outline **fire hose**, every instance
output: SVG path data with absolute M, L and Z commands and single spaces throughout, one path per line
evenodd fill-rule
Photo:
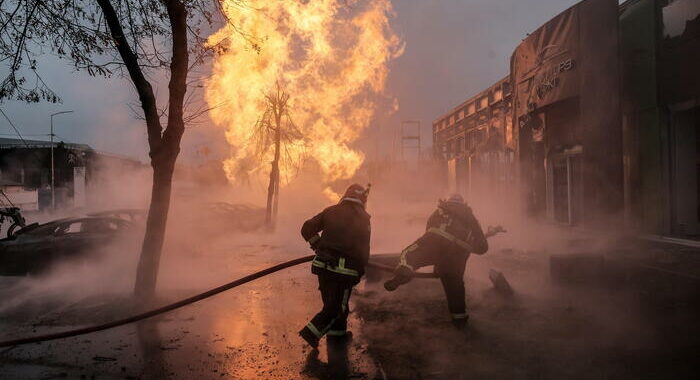
M 315 255 L 309 255 L 275 265 L 240 278 L 228 283 L 204 292 L 167 305 L 125 318 L 102 324 L 60 332 L 18 339 L 3 341 L 0 342 L 0 347 L 8 347 L 72 337 L 105 330 L 136 322 L 178 309 L 187 305 L 206 299 L 223 292 L 284 269 L 308 262 L 312 261 Z M 369 262 L 368 266 L 384 271 L 393 272 L 394 268 L 388 265 Z M 412 277 L 421 278 L 434 278 L 437 276 L 433 273 L 424 273 L 416 272 Z

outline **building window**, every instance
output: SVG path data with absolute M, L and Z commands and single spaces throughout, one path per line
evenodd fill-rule
M 470 115 L 475 113 L 475 103 L 469 103 L 467 107 L 467 114 Z
M 499 101 L 503 99 L 503 92 L 501 88 L 498 88 L 494 91 L 493 96 L 493 101 L 495 102 Z
M 488 107 L 488 97 L 486 96 L 484 97 L 482 97 L 479 101 L 479 109 L 483 109 L 487 107 Z

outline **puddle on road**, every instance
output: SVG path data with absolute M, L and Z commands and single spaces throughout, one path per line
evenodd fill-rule
M 349 344 L 328 346 L 323 339 L 319 352 L 313 353 L 298 336 L 297 332 L 322 307 L 315 277 L 311 274 L 307 265 L 302 265 L 253 282 L 236 289 L 139 325 L 130 325 L 99 333 L 37 345 L 22 346 L 0 355 L 0 378 L 26 379 L 45 378 L 165 378 L 183 379 L 202 378 L 245 379 L 250 378 L 283 379 L 300 378 L 305 379 L 376 378 L 377 371 L 361 332 L 360 323 L 354 314 L 350 316 L 349 327 L 356 334 Z M 31 326 L 12 326 L 0 316 L 3 330 L 17 328 L 16 334 L 29 335 L 75 328 L 67 325 L 41 326 L 33 333 Z M 249 260 L 278 262 L 285 259 L 253 257 Z M 248 270 L 261 264 L 241 263 L 238 268 Z M 180 287 L 173 299 L 196 291 L 184 291 Z

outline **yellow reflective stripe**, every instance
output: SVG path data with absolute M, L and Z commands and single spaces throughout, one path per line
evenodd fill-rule
M 344 257 L 340 257 L 339 260 L 339 266 L 333 269 L 337 270 L 339 274 L 340 273 L 355 276 L 359 276 L 359 272 L 355 270 L 348 268 L 345 267 L 345 264 L 346 260 Z
M 318 338 L 320 339 L 324 334 L 320 332 L 312 322 L 309 322 L 306 327 Z
M 308 242 L 310 245 L 314 245 L 315 243 L 321 239 L 321 238 L 318 234 L 313 236 L 308 240 Z
M 316 259 L 312 260 L 312 266 L 321 268 L 337 273 L 345 275 L 354 276 L 359 276 L 359 272 L 355 270 L 339 266 L 337 267 L 330 266 L 323 262 Z M 341 257 L 343 265 L 345 260 Z
M 334 323 L 335 323 L 338 318 L 338 316 L 334 317 L 329 323 L 321 332 L 322 335 L 328 334 L 327 333 L 331 328 Z
M 452 313 L 452 318 L 455 319 L 466 319 L 468 316 L 468 314 L 466 313 Z
M 326 268 L 326 264 L 322 262 L 314 260 L 313 262 L 312 260 L 312 266 L 315 266 L 321 268 Z
M 321 268 L 327 268 L 328 266 L 326 263 L 318 259 L 318 256 L 316 256 L 312 262 L 312 266 L 315 266 Z
M 405 249 L 401 252 L 399 260 L 399 265 L 397 266 L 403 266 L 407 267 L 413 271 L 414 269 L 413 267 L 407 264 L 406 256 L 408 253 L 417 249 L 418 245 L 414 243 Z
M 346 268 L 336 268 L 328 267 L 325 269 L 338 273 L 353 276 L 359 276 L 359 272 L 358 271 Z
M 348 309 L 348 303 L 350 291 L 350 289 L 345 289 L 343 298 L 342 303 L 342 310 L 344 314 Z
M 347 332 L 346 330 L 329 330 L 327 333 L 328 336 L 345 336 Z
M 471 245 L 464 241 L 459 239 L 453 235 L 443 230 L 438 228 L 433 227 L 428 229 L 428 232 L 430 232 L 441 236 L 467 250 L 471 250 L 472 249 Z

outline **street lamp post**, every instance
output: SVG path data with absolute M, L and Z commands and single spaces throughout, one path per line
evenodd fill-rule
M 50 115 L 50 138 L 51 160 L 51 200 L 52 210 L 55 210 L 55 187 L 54 164 L 54 142 L 53 121 L 53 117 L 60 114 L 71 113 L 75 111 L 69 110 L 67 111 L 62 111 L 54 113 Z

